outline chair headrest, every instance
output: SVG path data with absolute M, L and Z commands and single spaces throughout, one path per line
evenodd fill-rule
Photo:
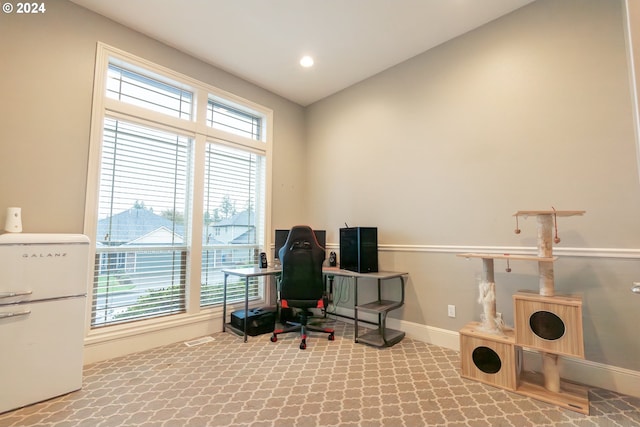
M 304 225 L 299 225 L 291 228 L 286 241 L 280 250 L 280 254 L 284 254 L 288 251 L 295 249 L 306 249 L 321 248 L 311 227 Z

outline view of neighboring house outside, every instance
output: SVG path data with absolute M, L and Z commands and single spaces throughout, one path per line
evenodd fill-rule
M 114 285 L 95 300 L 96 313 L 102 313 L 102 323 L 132 316 L 132 311 L 138 310 L 144 312 L 155 309 L 153 302 L 153 293 L 161 293 L 164 298 L 170 288 L 183 280 L 184 268 L 164 270 L 158 266 L 174 264 L 177 260 L 181 262 L 187 257 L 185 253 L 163 252 L 159 253 L 153 250 L 159 246 L 184 243 L 185 226 L 145 208 L 143 203 L 136 203 L 135 207 L 98 221 L 98 246 L 103 249 L 96 254 L 96 274 Z M 255 215 L 251 210 L 245 210 L 228 218 L 207 224 L 203 233 L 202 283 L 201 302 L 203 306 L 222 302 L 223 274 L 220 269 L 254 265 L 257 258 Z M 244 283 L 236 282 L 236 286 L 230 286 L 229 292 L 244 295 Z M 177 291 L 176 306 L 180 306 L 183 300 Z M 140 299 L 140 304 L 135 303 Z
M 223 296 L 223 277 L 222 268 L 236 268 L 256 265 L 259 255 L 259 250 L 255 222 L 255 213 L 251 210 L 245 210 L 228 218 L 209 224 L 203 236 L 207 236 L 208 241 L 203 242 L 201 302 L 201 306 L 208 306 L 221 303 Z M 228 296 L 231 300 L 240 298 L 244 296 L 244 281 L 234 277 L 228 277 L 232 285 L 227 288 Z M 257 296 L 257 278 L 251 278 L 250 283 L 250 295 Z

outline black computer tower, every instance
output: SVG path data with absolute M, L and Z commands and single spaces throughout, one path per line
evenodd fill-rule
M 350 227 L 350 228 L 340 228 L 340 268 L 352 271 L 363 273 L 378 272 L 378 258 L 377 227 Z

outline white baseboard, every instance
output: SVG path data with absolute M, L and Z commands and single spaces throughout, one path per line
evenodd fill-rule
M 561 372 L 562 378 L 589 386 L 605 389 L 640 398 L 640 372 L 580 359 L 564 357 L 561 361 Z M 460 352 L 459 332 L 452 331 L 390 318 L 386 322 L 390 328 L 402 330 L 411 338 L 451 349 Z M 529 350 L 524 350 L 524 366 L 526 370 L 541 372 L 541 359 L 539 353 Z
M 123 356 L 178 342 L 185 341 L 219 332 L 222 328 L 221 313 L 205 313 L 194 316 L 182 316 L 168 317 L 163 321 L 138 322 L 134 325 L 126 324 L 121 327 L 113 327 L 105 331 L 97 329 L 84 340 L 83 364 L 87 365 L 96 362 Z

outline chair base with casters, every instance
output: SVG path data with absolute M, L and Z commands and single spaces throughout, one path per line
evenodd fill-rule
M 300 323 L 296 322 L 284 321 L 284 328 L 280 329 L 274 329 L 273 334 L 270 338 L 271 342 L 277 342 L 279 334 L 294 332 L 300 332 L 301 341 L 299 347 L 302 350 L 306 349 L 307 331 L 320 332 L 329 334 L 327 339 L 331 341 L 335 340 L 335 333 L 334 329 L 315 326 L 308 324 L 308 314 L 306 309 L 303 309 L 300 315 Z M 284 300 L 281 308 L 289 308 Z M 324 307 L 316 307 L 320 309 Z

